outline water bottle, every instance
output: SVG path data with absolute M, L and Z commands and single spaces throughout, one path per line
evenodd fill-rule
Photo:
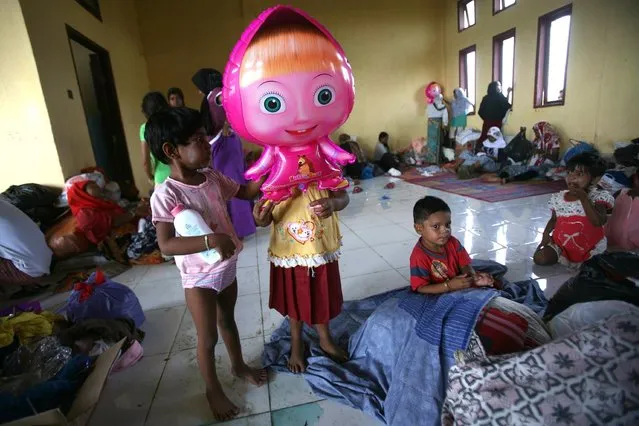
M 174 227 L 180 236 L 186 236 L 190 237 L 197 236 L 202 236 L 213 233 L 200 214 L 196 211 L 191 209 L 187 209 L 183 204 L 179 204 L 171 210 L 171 213 L 174 217 Z M 198 253 L 207 264 L 213 264 L 218 262 L 222 259 L 220 253 L 215 249 L 211 249 Z

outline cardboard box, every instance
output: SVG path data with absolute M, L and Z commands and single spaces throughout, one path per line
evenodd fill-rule
M 97 358 L 92 371 L 81 387 L 66 417 L 59 409 L 56 409 L 44 412 L 7 423 L 1 426 L 83 426 L 87 424 L 101 393 L 112 366 L 118 357 L 125 339 L 123 339 L 107 350 Z

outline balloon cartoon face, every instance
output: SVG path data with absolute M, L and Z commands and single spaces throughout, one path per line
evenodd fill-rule
M 435 82 L 430 82 L 426 87 L 425 91 L 425 95 L 427 102 L 427 103 L 432 104 L 437 96 L 442 94 L 442 90 L 440 85 L 439 84 Z
M 348 183 L 342 178 L 339 166 L 354 161 L 355 157 L 337 147 L 327 136 L 346 121 L 354 105 L 354 87 L 352 70 L 341 47 L 326 29 L 304 12 L 287 6 L 277 6 L 263 12 L 246 30 L 232 52 L 224 74 L 223 104 L 229 124 L 241 137 L 266 147 L 258 162 L 245 173 L 246 177 L 254 180 L 268 173 L 269 177 L 262 187 L 266 197 L 277 202 L 288 198 L 294 186 L 304 191 L 311 182 L 317 182 L 320 189 L 338 190 L 347 187 Z
M 330 72 L 300 72 L 259 80 L 242 89 L 246 96 L 242 96 L 242 109 L 245 115 L 250 115 L 254 118 L 246 121 L 246 129 L 253 139 L 267 144 L 278 145 L 297 145 L 309 143 L 329 134 L 338 128 L 350 112 L 349 101 L 349 83 L 342 75 Z

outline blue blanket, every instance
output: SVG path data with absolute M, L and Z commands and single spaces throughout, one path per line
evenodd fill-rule
M 350 361 L 340 365 L 325 356 L 319 347 L 317 335 L 312 328 L 304 326 L 304 337 L 309 351 L 308 366 L 304 376 L 315 393 L 361 410 L 389 425 L 434 425 L 440 423 L 440 413 L 448 380 L 448 370 L 454 363 L 453 355 L 456 350 L 465 349 L 481 309 L 493 298 L 501 294 L 493 289 L 472 289 L 436 296 L 417 294 L 405 288 L 370 297 L 362 300 L 346 302 L 341 314 L 331 322 L 331 330 L 339 345 L 349 349 Z M 276 370 L 286 372 L 287 357 L 290 350 L 290 334 L 288 321 L 284 321 L 265 347 L 264 364 Z M 473 267 L 500 276 L 506 272 L 506 268 L 493 262 L 475 261 Z

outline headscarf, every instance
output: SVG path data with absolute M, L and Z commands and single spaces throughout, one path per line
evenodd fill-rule
M 494 121 L 499 121 L 503 120 L 508 110 L 512 107 L 505 96 L 500 92 L 497 89 L 499 82 L 494 81 L 489 84 L 487 91 L 487 95 L 483 97 L 478 113 L 483 120 Z
M 210 68 L 202 68 L 193 75 L 192 80 L 195 86 L 205 95 L 201 103 L 200 112 L 203 125 L 208 135 L 215 136 L 221 131 L 226 120 L 226 116 L 220 103 L 218 102 L 217 97 L 221 91 L 222 85 L 222 74 L 217 70 Z
M 533 143 L 536 148 L 549 153 L 554 149 L 560 148 L 560 137 L 557 132 L 551 124 L 545 121 L 540 121 L 532 126 L 535 136 Z
M 506 143 L 503 137 L 501 130 L 498 127 L 494 126 L 488 130 L 487 135 L 495 138 L 495 141 L 490 141 L 492 140 L 487 139 L 483 142 L 483 146 L 489 150 L 490 155 L 497 158 L 499 149 L 506 147 Z
M 469 99 L 466 96 L 463 88 L 457 88 L 453 90 L 454 97 L 451 103 L 453 117 L 456 117 L 465 115 L 472 110 L 471 103 Z

